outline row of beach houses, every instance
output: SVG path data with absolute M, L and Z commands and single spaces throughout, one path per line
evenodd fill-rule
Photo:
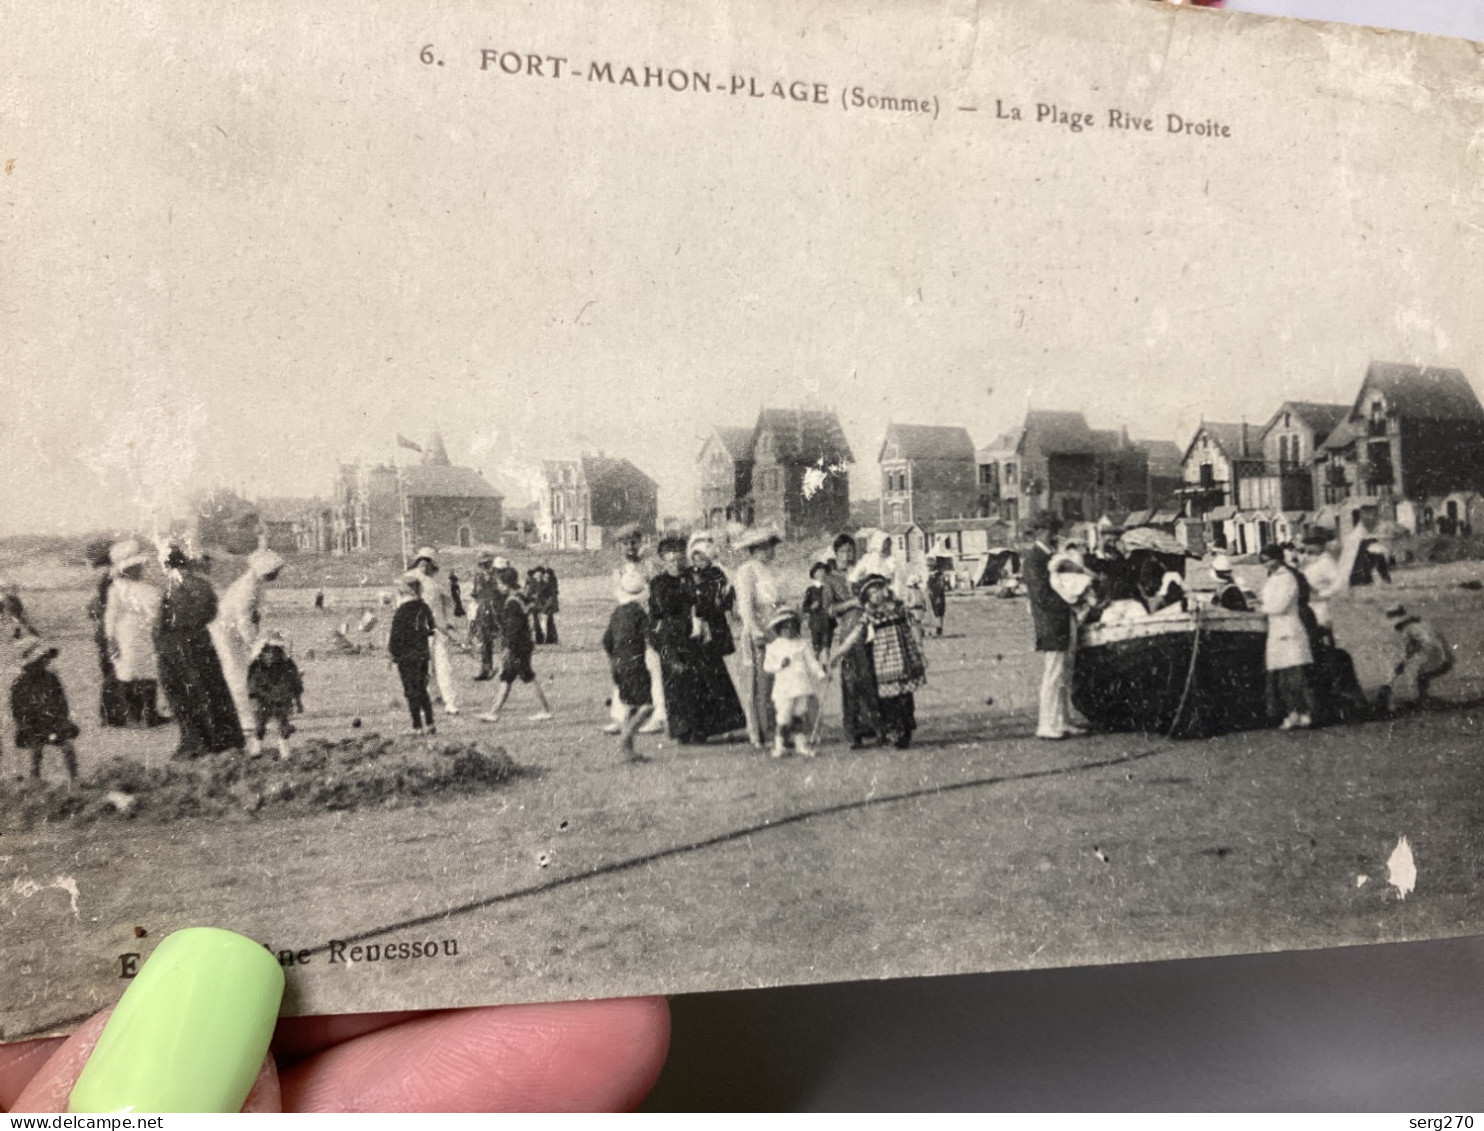
M 398 444 L 420 453 L 414 463 L 342 463 L 329 499 L 259 499 L 257 504 L 266 544 L 281 551 L 394 556 L 419 546 L 460 547 L 519 546 L 536 539 L 555 550 L 589 550 L 609 543 L 613 531 L 630 523 L 650 532 L 658 527 L 657 483 L 628 460 L 599 453 L 542 462 L 540 499 L 534 508 L 505 509 L 505 495 L 477 469 L 453 463 L 438 430 L 422 445 L 399 437 Z
M 1484 407 L 1465 375 L 1456 369 L 1378 362 L 1369 365 L 1353 401 L 1344 405 L 1286 400 L 1263 423 L 1203 421 L 1184 447 L 1170 440 L 1131 439 L 1126 429 L 1092 428 L 1081 411 L 1031 410 L 1016 428 L 977 448 L 965 427 L 890 424 L 877 457 L 880 499 L 877 519 L 908 561 L 931 550 L 970 560 L 1019 541 L 1023 522 L 1030 514 L 1048 509 L 1090 539 L 1105 531 L 1145 526 L 1165 530 L 1195 554 L 1215 548 L 1239 555 L 1255 553 L 1266 542 L 1296 540 L 1315 528 L 1342 535 L 1356 525 L 1416 532 L 1471 533 L 1484 519 Z M 700 452 L 700 513 L 707 526 L 772 521 L 792 537 L 844 526 L 850 510 L 847 480 L 831 480 L 832 492 L 807 496 L 808 475 L 854 462 L 837 419 L 829 412 L 764 410 L 753 429 L 716 427 Z
M 698 452 L 696 512 L 679 520 L 720 530 L 767 524 L 791 538 L 806 538 L 875 521 L 910 562 L 931 551 L 970 560 L 1019 540 L 1023 523 L 1035 511 L 1050 510 L 1091 539 L 1104 530 L 1149 526 L 1166 531 L 1196 554 L 1215 548 L 1241 555 L 1320 527 L 1341 535 L 1355 526 L 1467 534 L 1484 522 L 1484 407 L 1460 370 L 1378 362 L 1369 366 L 1350 404 L 1285 401 L 1263 423 L 1203 421 L 1187 443 L 1131 438 L 1126 429 L 1094 428 L 1080 411 L 1030 410 L 1019 426 L 977 447 L 965 427 L 892 423 L 876 456 L 879 502 L 867 516 L 850 495 L 855 456 L 835 411 L 764 407 L 751 425 L 713 427 Z M 524 514 L 506 514 L 503 494 L 474 468 L 453 464 L 437 432 L 424 445 L 398 439 L 420 455 L 412 464 L 341 464 L 330 499 L 261 499 L 257 504 L 265 538 L 275 549 L 313 552 L 394 554 L 412 545 L 479 546 L 537 543 L 555 550 L 592 550 L 611 543 L 613 531 L 631 524 L 650 532 L 661 528 L 657 484 L 631 461 L 599 453 L 542 462 L 536 503 Z

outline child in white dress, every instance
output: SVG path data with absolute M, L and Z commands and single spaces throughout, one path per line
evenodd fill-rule
M 764 672 L 773 675 L 772 696 L 777 725 L 772 752 L 774 759 L 785 755 L 791 737 L 794 750 L 804 757 L 813 757 L 815 752 L 809 743 L 809 732 L 819 707 L 819 690 L 826 679 L 826 672 L 816 656 L 810 641 L 802 636 L 800 614 L 792 609 L 782 609 L 771 618 L 769 625 L 776 637 L 767 645 L 764 656 Z

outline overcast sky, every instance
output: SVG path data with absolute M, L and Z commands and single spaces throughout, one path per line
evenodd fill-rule
M 58 0 L 0 42 L 0 106 L 18 127 L 1 186 L 6 405 L 0 435 L 24 485 L 0 496 L 0 528 L 62 530 L 143 523 L 194 487 L 219 484 L 272 495 L 324 493 L 339 459 L 390 457 L 397 431 L 420 440 L 438 425 L 456 461 L 527 477 L 538 459 L 600 449 L 629 457 L 660 481 L 665 513 L 691 512 L 694 454 L 712 423 L 751 425 L 760 404 L 837 407 L 855 449 L 860 494 L 874 494 L 876 445 L 889 420 L 966 425 L 979 445 L 1035 407 L 1084 409 L 1093 425 L 1184 441 L 1201 418 L 1263 421 L 1282 398 L 1349 401 L 1372 357 L 1484 370 L 1477 271 L 1481 210 L 1477 61 L 1461 46 L 1137 3 L 986 0 L 976 22 L 964 6 L 793 4 L 763 0 L 745 22 L 698 5 L 662 6 L 627 34 L 578 6 L 512 5 L 496 20 L 481 4 L 442 5 L 435 20 L 389 16 L 397 7 L 333 2 L 301 17 L 262 3 L 130 5 L 76 26 Z M 480 47 L 505 46 L 577 60 L 656 61 L 692 70 L 827 82 L 825 106 L 480 72 Z M 841 107 L 841 87 L 940 96 L 939 117 Z M 1037 101 L 1096 115 L 1094 130 L 996 120 L 996 102 L 1034 117 Z M 1170 112 L 1231 127 L 1225 141 L 1166 134 Z M 1153 119 L 1150 137 L 1108 130 L 1110 106 Z M 418 63 L 418 48 L 432 42 L 445 67 Z

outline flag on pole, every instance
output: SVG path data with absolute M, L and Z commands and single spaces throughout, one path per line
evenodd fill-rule
M 421 453 L 423 449 L 420 445 L 398 433 L 396 436 L 396 442 L 399 447 L 406 448 Z

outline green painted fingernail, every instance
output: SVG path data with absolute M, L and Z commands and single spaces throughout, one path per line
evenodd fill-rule
M 285 984 L 281 965 L 265 947 L 231 931 L 194 927 L 172 933 L 159 944 L 120 999 L 68 1099 L 70 1113 L 175 1112 L 238 1112 L 259 1072 L 272 1035 Z

